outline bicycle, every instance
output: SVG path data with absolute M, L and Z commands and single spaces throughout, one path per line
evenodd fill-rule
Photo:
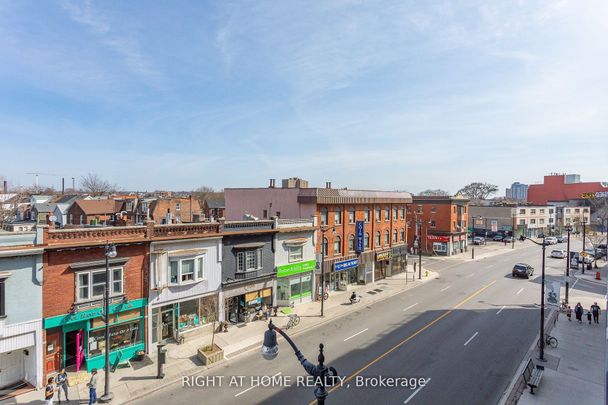
M 296 314 L 290 314 L 289 317 L 290 318 L 288 322 L 284 328 L 287 330 L 298 325 L 300 321 L 300 317 Z
M 553 348 L 557 348 L 558 346 L 558 340 L 554 337 L 547 334 L 545 337 L 545 345 Z M 538 345 L 540 348 L 540 340 L 539 338 Z
M 323 301 L 328 300 L 329 295 L 327 291 L 326 290 L 323 294 Z M 317 294 L 317 300 L 320 300 L 321 299 L 320 294 Z

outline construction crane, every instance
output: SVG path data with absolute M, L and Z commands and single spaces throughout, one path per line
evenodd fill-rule
M 27 174 L 36 176 L 35 177 L 35 185 L 37 189 L 39 186 L 39 176 L 41 175 L 50 176 L 61 177 L 61 175 L 60 174 L 56 174 L 37 172 L 36 172 L 25 173 Z

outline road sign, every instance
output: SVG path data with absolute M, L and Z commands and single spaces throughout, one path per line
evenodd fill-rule
M 587 257 L 589 254 L 587 252 L 583 251 L 582 253 L 581 251 L 579 255 L 582 257 Z

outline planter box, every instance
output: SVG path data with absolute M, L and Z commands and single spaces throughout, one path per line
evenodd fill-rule
M 202 347 L 197 350 L 197 358 L 205 365 L 209 365 L 219 361 L 223 360 L 224 356 L 223 350 L 218 346 L 215 343 L 213 349 L 214 350 L 204 351 L 202 350 L 208 346 Z

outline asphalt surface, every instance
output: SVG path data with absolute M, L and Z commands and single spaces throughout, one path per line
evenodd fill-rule
M 391 404 L 492 404 L 497 403 L 538 332 L 540 324 L 540 297 L 541 247 L 525 242 L 526 246 L 513 250 L 506 246 L 503 254 L 483 259 L 447 261 L 429 261 L 425 267 L 439 272 L 437 279 L 369 306 L 365 306 L 365 293 L 359 310 L 295 336 L 294 340 L 305 356 L 315 365 L 320 341 L 325 345 L 326 365 L 335 367 L 344 381 L 331 389 L 326 403 L 351 404 L 380 402 Z M 198 375 L 198 379 L 164 388 L 134 403 L 190 404 L 195 403 L 246 404 L 307 404 L 314 400 L 314 383 L 297 378 L 306 375 L 286 341 L 279 337 L 280 355 L 272 361 L 263 360 L 257 348 Z M 535 272 L 531 280 L 511 278 L 511 269 L 515 262 L 525 262 L 534 266 Z M 565 260 L 546 258 L 548 280 L 562 276 L 565 270 Z M 565 249 L 565 243 L 547 249 L 548 257 L 552 248 Z M 369 289 L 382 288 L 382 281 Z M 572 247 L 578 247 L 581 241 L 574 241 Z M 484 250 L 477 248 L 478 257 Z

